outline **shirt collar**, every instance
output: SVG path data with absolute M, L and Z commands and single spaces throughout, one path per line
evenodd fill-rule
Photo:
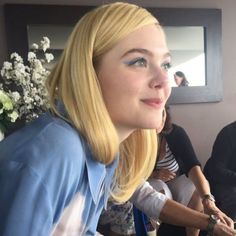
M 113 179 L 114 173 L 118 163 L 118 158 L 115 159 L 112 164 L 107 165 L 107 166 L 95 160 L 91 153 L 88 149 L 88 147 L 87 146 L 86 157 L 86 164 L 88 177 L 89 185 L 92 197 L 95 204 L 97 204 L 101 196 L 104 192 L 104 198 L 105 202 L 106 202 L 109 196 L 111 183 Z

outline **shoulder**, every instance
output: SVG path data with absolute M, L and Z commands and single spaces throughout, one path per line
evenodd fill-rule
M 173 124 L 173 131 L 178 132 L 186 133 L 183 127 L 180 126 L 176 124 Z
M 56 199 L 57 194 L 61 194 L 64 192 L 73 192 L 78 184 L 83 178 L 85 170 L 87 156 L 89 156 L 89 148 L 86 148 L 86 143 L 76 130 L 63 120 L 58 118 L 51 117 L 50 115 L 43 115 L 38 119 L 5 139 L 0 145 L 1 152 L 0 155 L 0 169 L 6 174 L 2 175 L 2 181 L 7 181 L 6 176 L 12 176 L 11 181 L 8 181 L 9 185 L 19 181 L 27 188 L 27 185 L 24 180 L 27 180 L 27 176 L 35 176 L 30 178 L 33 182 L 40 182 L 42 187 L 47 190 L 51 199 Z M 36 187 L 36 183 L 32 184 L 28 184 L 28 188 Z
M 221 138 L 225 139 L 225 138 L 227 139 L 232 137 L 236 137 L 236 122 L 233 122 L 223 127 L 217 135 L 217 138 L 215 139 L 223 139 Z
M 188 136 L 185 130 L 181 126 L 174 124 L 172 125 L 173 127 L 172 131 L 166 136 L 166 137 L 170 139 L 175 138 L 173 139 L 179 138 L 188 137 Z M 180 139 L 179 141 L 181 141 Z
M 228 133 L 232 135 L 232 134 L 235 135 L 236 135 L 236 121 L 234 122 L 233 122 L 225 126 L 220 132 L 221 133 Z
M 182 127 L 175 124 L 173 124 L 173 129 L 169 135 L 167 135 L 166 139 L 169 146 L 172 150 L 172 151 L 177 150 L 181 152 L 184 151 L 188 151 L 192 153 L 194 153 L 191 141 L 185 130 Z
M 0 156 L 0 163 L 5 161 L 6 162 L 11 161 L 18 162 L 24 165 L 27 165 L 34 169 L 35 168 L 39 171 L 44 171 L 45 166 L 60 167 L 60 169 L 69 168 L 69 166 L 81 166 L 85 160 L 85 154 L 84 141 L 77 131 L 62 119 L 53 117 L 48 114 L 45 114 L 35 121 L 8 137 L 0 144 L 0 148 L 2 152 Z
M 233 146 L 235 146 L 234 144 L 236 137 L 236 122 L 233 122 L 229 124 L 222 128 L 219 133 L 218 133 L 214 144 L 217 145 L 227 144 L 232 143 Z

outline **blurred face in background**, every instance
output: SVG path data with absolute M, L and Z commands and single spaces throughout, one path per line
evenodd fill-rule
M 177 76 L 179 75 L 174 74 L 174 79 L 177 86 L 180 86 L 182 82 L 183 78 L 184 77 Z

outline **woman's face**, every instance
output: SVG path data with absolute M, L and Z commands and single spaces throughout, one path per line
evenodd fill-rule
M 175 74 L 174 75 L 174 79 L 177 86 L 181 86 L 180 85 L 182 82 L 183 78 L 178 76 Z
M 170 55 L 166 43 L 165 37 L 162 29 L 153 24 L 134 31 L 121 41 L 101 58 L 97 71 L 105 103 L 109 113 L 121 139 L 125 138 L 133 131 L 138 128 L 147 129 L 158 129 L 162 124 L 162 116 L 164 107 L 171 91 L 167 72 L 170 65 Z

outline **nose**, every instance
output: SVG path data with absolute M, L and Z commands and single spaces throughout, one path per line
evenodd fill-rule
M 167 71 L 162 69 L 162 68 L 157 69 L 159 70 L 155 70 L 155 73 L 154 71 L 153 76 L 151 80 L 149 85 L 151 89 L 152 88 L 160 88 L 168 86 L 170 86 L 168 75 L 168 72 Z

